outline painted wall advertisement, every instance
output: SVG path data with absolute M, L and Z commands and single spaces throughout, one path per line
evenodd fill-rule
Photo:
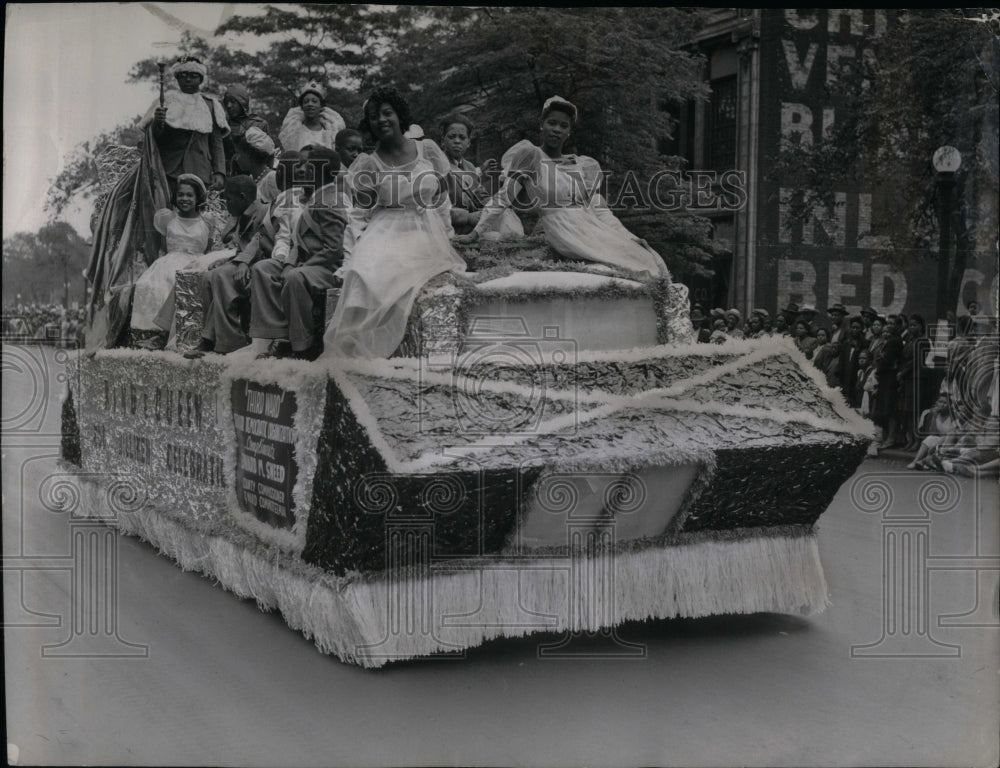
M 822 309 L 839 302 L 854 313 L 869 305 L 880 313 L 921 312 L 932 316 L 936 300 L 937 250 L 911 254 L 901 265 L 879 260 L 892 245 L 888 240 L 877 202 L 892 179 L 874 178 L 850 188 L 834 189 L 834 205 L 816 204 L 805 218 L 792 216 L 796 191 L 787 180 L 768 179 L 765 173 L 759 188 L 760 209 L 755 292 L 756 306 L 783 307 L 790 301 Z M 782 142 L 811 146 L 821 141 L 837 119 L 838 105 L 830 102 L 830 89 L 844 64 L 856 59 L 873 59 L 871 41 L 886 32 L 892 11 L 867 9 L 767 10 L 762 16 L 760 142 L 761 165 L 766 168 L 769 158 L 777 157 Z M 974 254 L 963 277 L 961 300 L 975 299 L 987 307 L 997 294 L 997 268 L 995 254 Z

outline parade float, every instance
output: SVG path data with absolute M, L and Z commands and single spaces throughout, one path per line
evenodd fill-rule
M 252 598 L 341 660 L 373 668 L 395 660 L 457 653 L 491 639 L 539 633 L 606 633 L 627 621 L 764 612 L 808 614 L 823 610 L 828 595 L 817 547 L 817 519 L 864 458 L 872 431 L 786 339 L 695 344 L 685 288 L 666 279 L 650 281 L 601 265 L 560 261 L 542 242 L 482 243 L 466 249 L 467 276 L 431 281 L 418 298 L 403 345 L 392 359 L 339 361 L 259 360 L 251 350 L 187 360 L 180 352 L 197 340 L 199 274 L 177 276 L 178 351 L 109 349 L 75 359 L 63 408 L 63 455 L 83 488 L 83 513 L 149 542 L 185 569 L 200 572 L 240 597 Z

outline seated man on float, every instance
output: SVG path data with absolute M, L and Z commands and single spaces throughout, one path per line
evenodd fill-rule
M 289 356 L 312 360 L 322 351 L 322 328 L 314 328 L 314 291 L 324 292 L 336 284 L 335 273 L 344 260 L 343 240 L 350 206 L 338 153 L 324 147 L 314 146 L 303 153 L 301 182 L 307 189 L 307 196 L 293 230 L 291 246 L 285 259 L 270 258 L 259 261 L 251 269 L 251 315 L 250 334 L 253 339 L 268 339 L 272 342 L 265 356 Z
M 489 189 L 483 183 L 489 180 L 485 176 L 497 168 L 496 160 L 490 158 L 479 169 L 464 157 L 470 146 L 474 125 L 466 116 L 453 112 L 440 122 L 441 146 L 449 162 L 449 172 L 447 178 L 449 196 L 451 203 L 451 221 L 456 234 L 462 235 L 470 233 L 478 224 L 483 206 L 490 195 Z M 510 236 L 523 236 L 523 228 L 520 234 Z
M 232 219 L 223 240 L 236 249 L 234 254 L 213 264 L 209 267 L 202 291 L 204 322 L 201 341 L 197 350 L 187 353 L 186 357 L 197 357 L 209 350 L 225 354 L 247 345 L 248 341 L 242 329 L 240 299 L 245 298 L 250 266 L 261 258 L 262 251 L 269 254 L 273 243 L 258 236 L 271 205 L 260 202 L 258 186 L 250 176 L 242 175 L 225 180 L 226 207 Z

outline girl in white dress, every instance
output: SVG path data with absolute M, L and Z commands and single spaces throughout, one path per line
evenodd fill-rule
M 284 151 L 301 151 L 305 146 L 318 145 L 334 150 L 337 133 L 346 127 L 342 116 L 331 108 L 325 105 L 325 91 L 321 85 L 314 80 L 301 89 L 298 95 L 300 105 L 290 109 L 283 121 L 279 134 L 279 142 Z
M 433 142 L 408 139 L 403 135 L 410 124 L 409 106 L 393 88 L 377 89 L 364 106 L 365 119 L 378 144 L 372 154 L 359 156 L 352 167 L 355 199 L 350 218 L 355 242 L 349 258 L 339 272 L 344 281 L 338 305 L 324 338 L 324 356 L 384 358 L 391 356 L 402 341 L 410 311 L 421 288 L 435 276 L 449 271 L 464 272 L 465 264 L 449 242 L 453 234 L 446 182 L 449 164 L 443 152 Z
M 523 139 L 504 154 L 501 162 L 507 181 L 503 189 L 485 208 L 473 233 L 457 239 L 462 242 L 470 242 L 497 229 L 504 213 L 522 185 L 538 209 L 541 224 L 548 243 L 564 257 L 604 263 L 654 277 L 670 277 L 662 258 L 644 241 L 629 232 L 613 214 L 598 190 L 602 172 L 597 161 L 590 157 L 563 154 L 563 148 L 576 121 L 577 111 L 574 105 L 559 97 L 552 97 L 546 101 L 542 111 L 541 147 Z
M 208 197 L 204 181 L 192 174 L 181 174 L 178 178 L 174 209 L 160 209 L 154 216 L 154 226 L 166 239 L 166 253 L 155 260 L 142 274 L 136 282 L 130 326 L 135 330 L 150 331 L 169 330 L 169 323 L 164 326 L 157 323 L 157 316 L 171 297 L 175 281 L 176 272 L 198 261 L 198 256 L 206 253 L 212 240 L 212 228 L 200 211 Z

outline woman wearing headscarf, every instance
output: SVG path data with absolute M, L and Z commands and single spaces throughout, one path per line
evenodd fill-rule
M 594 158 L 563 153 L 577 118 L 577 108 L 565 99 L 554 95 L 544 103 L 541 114 L 541 145 L 536 145 L 528 140 L 520 141 L 505 153 L 501 162 L 507 181 L 503 189 L 483 211 L 473 233 L 459 238 L 464 243 L 498 229 L 505 210 L 511 206 L 519 187 L 523 186 L 538 208 L 547 241 L 558 253 L 567 258 L 603 263 L 656 278 L 670 276 L 662 259 L 645 241 L 629 232 L 613 214 L 598 190 L 602 176 L 601 168 Z
M 165 92 L 162 106 L 158 100 L 153 103 L 139 124 L 140 129 L 151 125 L 171 194 L 175 192 L 177 179 L 181 174 L 194 174 L 212 189 L 221 190 L 226 176 L 226 159 L 223 140 L 230 130 L 225 109 L 217 99 L 200 92 L 207 73 L 205 65 L 196 57 L 188 56 L 179 60 L 171 69 L 180 89 Z
M 248 169 L 241 168 L 235 157 L 236 145 L 250 128 L 258 128 L 265 134 L 269 133 L 267 121 L 262 117 L 250 111 L 250 93 L 246 86 L 239 84 L 233 84 L 227 88 L 222 100 L 223 105 L 226 111 L 230 128 L 230 132 L 223 141 L 227 167 L 226 172 L 228 176 L 250 173 Z
M 299 105 L 289 110 L 282 124 L 279 134 L 279 142 L 283 150 L 300 151 L 307 146 L 320 146 L 334 150 L 336 134 L 347 126 L 341 115 L 325 104 L 326 93 L 324 88 L 316 81 L 311 81 L 298 92 Z

